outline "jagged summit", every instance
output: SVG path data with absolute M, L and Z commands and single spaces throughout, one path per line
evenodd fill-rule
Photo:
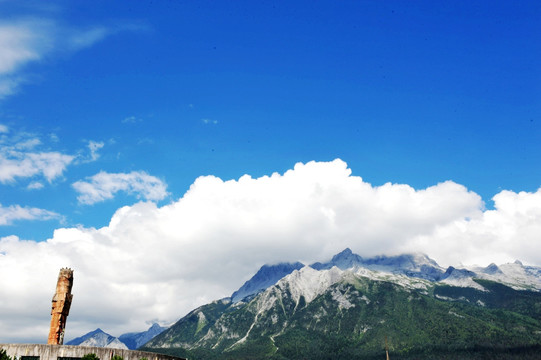
M 80 344 L 87 339 L 96 335 L 99 335 L 104 334 L 109 335 L 100 328 L 98 328 L 80 337 L 75 338 L 67 342 L 66 345 L 78 345 Z
M 346 248 L 332 257 L 329 262 L 315 262 L 308 267 L 317 271 L 329 270 L 335 267 L 341 270 L 356 269 L 363 269 L 377 272 L 404 276 L 426 280 L 433 282 L 442 282 L 456 286 L 482 288 L 473 280 L 479 278 L 501 282 L 517 289 L 522 288 L 541 290 L 541 268 L 522 265 L 519 261 L 509 264 L 498 265 L 492 264 L 484 268 L 456 268 L 451 266 L 446 269 L 442 268 L 437 262 L 425 254 L 415 253 L 392 256 L 381 255 L 369 258 L 364 258 L 354 253 L 350 248 Z M 258 272 L 239 289 L 232 294 L 231 299 L 234 304 L 242 300 L 248 301 L 255 296 L 275 284 L 286 276 L 304 267 L 303 263 L 297 262 L 262 266 Z
M 466 269 L 458 269 L 452 266 L 449 266 L 445 273 L 442 275 L 440 280 L 451 279 L 460 279 L 468 277 L 475 277 L 478 275 L 474 272 Z
M 343 270 L 355 267 L 363 267 L 372 270 L 403 274 L 410 276 L 436 281 L 440 278 L 444 271 L 435 261 L 424 254 L 406 254 L 395 256 L 388 256 L 382 255 L 369 258 L 365 258 L 353 253 L 348 247 L 346 249 L 334 256 L 329 262 L 325 263 L 317 262 L 309 266 L 317 270 L 329 269 L 335 266 Z
M 316 262 L 309 266 L 316 270 L 327 270 L 336 267 L 343 270 L 359 267 L 396 274 L 402 274 L 413 277 L 435 281 L 439 280 L 444 273 L 444 269 L 439 266 L 436 262 L 424 254 L 407 254 L 396 256 L 386 256 L 382 255 L 371 258 L 364 258 L 354 253 L 350 248 L 346 248 L 332 257 L 330 261 L 324 263 Z M 252 297 L 275 284 L 281 279 L 290 274 L 294 271 L 302 269 L 305 265 L 300 262 L 293 263 L 281 263 L 274 265 L 263 265 L 256 274 L 241 287 L 231 295 L 231 301 L 235 303 Z
M 317 270 L 329 269 L 335 266 L 343 270 L 353 267 L 363 265 L 363 258 L 360 256 L 353 253 L 350 248 L 346 248 L 341 252 L 333 256 L 330 262 L 324 263 L 317 262 L 309 266 Z
M 245 282 L 243 286 L 236 291 L 231 295 L 231 299 L 233 302 L 237 302 L 262 291 L 273 285 L 278 281 L 295 270 L 301 269 L 305 265 L 299 262 L 293 263 L 281 263 L 274 265 L 263 265 L 255 275 L 249 280 Z
M 495 263 L 491 263 L 491 264 L 487 266 L 484 270 L 485 273 L 490 274 L 503 274 L 501 270 Z

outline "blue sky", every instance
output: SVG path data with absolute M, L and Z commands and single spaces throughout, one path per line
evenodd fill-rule
M 55 243 L 57 229 L 78 229 L 91 237 L 92 228 L 105 230 L 116 211 L 126 205 L 126 214 L 148 200 L 160 214 L 181 201 L 196 179 L 207 176 L 236 181 L 246 174 L 254 179 L 293 171 L 296 163 L 330 166 L 316 174 L 338 173 L 378 189 L 386 183 L 401 184 L 414 192 L 435 186 L 442 193 L 451 189 L 466 205 L 445 221 L 468 218 L 474 214 L 483 218 L 504 207 L 505 199 L 523 200 L 534 215 L 539 217 L 541 176 L 541 40 L 541 4 L 536 1 L 507 2 L 471 1 L 436 2 L 432 1 L 294 1 L 136 1 L 4 1 L 0 1 L 0 236 L 5 241 Z M 364 248 L 363 243 L 342 241 L 331 247 L 322 239 L 306 257 L 330 256 L 343 245 L 376 253 L 408 247 Z M 480 242 L 468 253 L 449 258 L 440 253 L 444 261 L 485 261 L 473 255 L 488 244 Z M 507 260 L 522 254 L 504 245 L 493 253 L 497 259 Z M 427 234 L 420 230 L 410 235 L 419 245 Z M 254 261 L 237 270 L 251 271 L 262 264 Z M 408 245 L 414 250 L 438 252 L 436 248 Z M 347 174 L 333 160 L 340 158 L 351 173 Z M 203 298 L 209 300 L 227 290 L 219 289 Z M 256 259 L 261 262 L 280 260 L 279 251 L 275 257 Z M 449 180 L 458 187 L 437 187 Z M 500 193 L 500 207 L 491 200 Z M 535 235 L 529 244 L 537 248 Z M 530 263 L 541 262 L 532 255 Z M 442 208 L 455 206 L 440 202 Z
M 1 5 L 4 24 L 23 19 L 29 22 L 46 22 L 44 33 L 51 45 L 36 60 L 24 62 L 8 76 L 24 77 L 14 94 L 3 96 L 0 119 L 12 132 L 24 131 L 37 134 L 46 148 L 71 155 L 84 149 L 88 141 L 105 143 L 95 163 L 68 166 L 62 176 L 38 191 L 26 191 L 24 178 L 2 186 L 2 205 L 18 204 L 49 209 L 65 216 L 66 224 L 105 225 L 115 208 L 134 200 L 125 197 L 92 206 L 78 206 L 71 183 L 102 170 L 115 173 L 143 170 L 165 181 L 173 199 L 181 196 L 197 176 L 211 174 L 231 180 L 246 174 L 256 176 L 284 171 L 299 161 L 343 159 L 357 175 L 374 184 L 407 183 L 418 189 L 446 180 L 454 180 L 481 194 L 489 207 L 491 197 L 502 189 L 534 191 L 541 181 L 540 111 L 541 85 L 539 26 L 540 6 L 535 2 L 508 3 L 422 2 L 411 4 L 400 2 L 198 2 L 57 2 L 50 5 L 4 1 Z M 3 235 L 16 234 L 28 239 L 45 240 L 58 225 L 54 221 L 31 226 L 21 221 L 0 229 Z M 77 49 L 69 48 L 66 37 L 99 31 L 103 33 Z M 57 135 L 57 142 L 50 142 L 50 135 Z

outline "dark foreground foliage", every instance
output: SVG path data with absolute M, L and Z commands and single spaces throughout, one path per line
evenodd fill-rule
M 11 360 L 11 357 L 7 355 L 6 350 L 2 349 L 0 349 L 0 360 Z
M 263 359 L 270 360 L 291 360 L 295 359 L 302 360 L 306 359 L 315 360 L 353 360 L 357 359 L 370 360 L 380 360 L 385 358 L 385 351 L 383 350 L 370 354 L 364 353 L 361 349 L 343 348 L 341 349 L 335 345 L 327 344 L 322 346 L 319 350 L 304 348 L 306 352 L 304 353 L 297 352 L 300 348 L 286 355 L 281 353 L 272 355 L 265 354 L 265 351 L 259 352 L 254 347 L 252 351 L 237 351 L 225 354 L 200 349 L 193 351 L 188 351 L 184 349 L 159 349 L 160 353 L 187 358 L 191 360 L 259 360 Z M 469 349 L 457 350 L 453 350 L 437 348 L 429 348 L 410 351 L 408 354 L 399 354 L 391 352 L 390 357 L 394 360 L 494 360 L 539 360 L 541 355 L 541 345 L 535 345 L 531 346 L 503 349 L 499 349 L 476 347 Z M 324 349 L 329 352 L 324 353 L 320 351 Z

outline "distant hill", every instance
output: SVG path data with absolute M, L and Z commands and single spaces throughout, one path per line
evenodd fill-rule
M 99 328 L 82 336 L 69 341 L 65 345 L 72 345 L 91 346 L 113 348 L 134 350 L 150 340 L 155 336 L 167 329 L 157 324 L 153 324 L 147 331 L 134 333 L 126 333 L 117 338 L 105 332 Z
M 87 346 L 102 347 L 122 349 L 128 349 L 128 347 L 117 338 L 111 335 L 106 333 L 99 328 L 82 336 L 74 339 L 66 343 L 66 345 L 74 345 Z
M 167 329 L 166 327 L 162 327 L 155 323 L 148 330 L 143 332 L 133 333 L 127 333 L 122 335 L 118 338 L 122 343 L 126 344 L 127 348 L 132 350 L 137 349 L 141 346 L 149 341 L 157 335 Z
M 244 291 L 245 297 L 241 301 L 238 296 L 219 300 L 195 309 L 171 327 L 147 343 L 142 349 L 157 350 L 194 359 L 358 359 L 383 358 L 386 340 L 393 359 L 485 359 L 538 358 L 541 347 L 541 272 L 539 268 L 523 266 L 520 262 L 472 269 L 442 268 L 427 256 L 418 254 L 364 259 L 347 249 L 326 263 L 318 263 L 292 270 L 274 283 L 263 290 L 253 285 L 254 292 Z M 263 283 L 255 275 L 252 283 Z

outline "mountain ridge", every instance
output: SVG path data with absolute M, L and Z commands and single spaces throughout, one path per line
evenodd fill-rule
M 166 327 L 162 327 L 155 322 L 150 328 L 142 332 L 136 332 L 126 333 L 116 337 L 105 332 L 100 327 L 83 335 L 66 342 L 66 345 L 70 345 L 91 346 L 134 350 L 149 341 L 154 337 L 167 329 Z
M 101 347 L 121 349 L 129 349 L 126 345 L 117 338 L 105 332 L 102 329 L 98 328 L 97 329 L 67 342 L 66 345 L 90 346 L 95 347 Z
M 376 271 L 395 274 L 403 274 L 410 277 L 415 277 L 432 281 L 465 286 L 480 287 L 471 281 L 475 278 L 481 278 L 505 283 L 514 288 L 523 288 L 541 290 L 541 267 L 525 266 L 517 260 L 513 263 L 498 265 L 492 264 L 486 267 L 456 268 L 450 265 L 446 270 L 427 255 L 420 253 L 404 254 L 393 256 L 380 255 L 368 258 L 364 258 L 352 252 L 351 248 L 347 248 L 333 256 L 327 263 L 316 262 L 309 265 L 305 265 L 300 262 L 290 263 L 281 263 L 274 265 L 264 264 L 257 273 L 240 288 L 231 295 L 232 302 L 237 302 L 251 297 L 273 285 L 282 278 L 303 266 L 308 266 L 317 270 L 329 269 L 335 266 L 342 270 L 355 267 L 360 267 Z
M 473 270 L 449 268 L 445 270 L 427 256 L 422 254 L 377 257 L 365 259 L 346 249 L 325 263 L 317 263 L 294 270 L 264 290 L 246 297 L 241 301 L 224 298 L 193 310 L 170 328 L 143 346 L 146 349 L 158 349 L 195 359 L 233 358 L 244 359 L 260 358 L 279 359 L 325 358 L 331 352 L 335 358 L 371 357 L 381 351 L 383 337 L 389 336 L 393 351 L 404 358 L 428 351 L 433 356 L 434 348 L 449 352 L 465 351 L 471 359 L 496 347 L 527 349 L 541 345 L 541 297 L 537 267 L 529 269 L 516 263 L 506 266 L 479 268 Z M 519 279 L 516 289 L 490 279 L 496 277 L 504 280 Z M 302 352 L 295 351 L 301 344 L 310 344 Z M 453 340 L 444 340 L 451 335 Z

